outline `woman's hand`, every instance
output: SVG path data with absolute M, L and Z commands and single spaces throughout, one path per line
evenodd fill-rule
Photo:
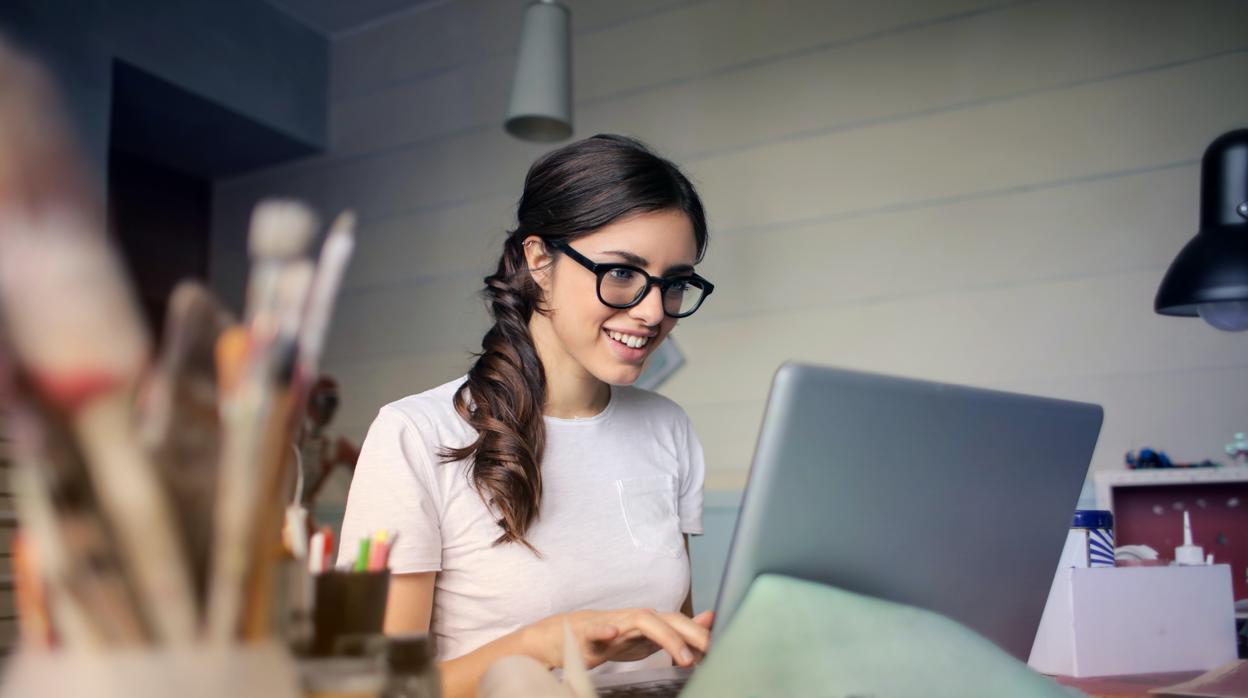
M 691 618 L 679 613 L 659 613 L 651 609 L 623 609 L 606 611 L 581 611 L 548 617 L 525 629 L 525 643 L 529 655 L 552 667 L 562 666 L 564 650 L 564 621 L 568 623 L 581 646 L 581 652 L 589 669 L 608 661 L 635 661 L 649 656 L 660 649 L 667 651 L 679 666 L 691 666 L 699 661 L 709 647 L 709 632 L 714 612 L 708 611 Z

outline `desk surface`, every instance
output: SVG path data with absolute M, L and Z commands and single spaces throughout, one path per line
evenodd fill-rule
M 1176 673 L 1152 674 L 1129 676 L 1098 678 L 1055 677 L 1059 683 L 1076 688 L 1096 698 L 1135 698 L 1149 696 L 1148 690 L 1163 687 L 1187 681 L 1199 676 L 1203 672 L 1182 672 Z

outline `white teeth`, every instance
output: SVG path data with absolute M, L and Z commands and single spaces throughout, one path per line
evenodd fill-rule
M 649 337 L 640 337 L 612 331 L 608 331 L 608 335 L 612 338 L 632 348 L 640 348 L 646 345 L 649 341 Z

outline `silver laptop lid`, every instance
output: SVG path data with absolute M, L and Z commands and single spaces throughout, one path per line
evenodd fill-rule
M 726 627 L 756 575 L 769 571 L 827 583 L 847 590 L 938 611 L 978 631 L 1023 661 L 1027 659 L 1102 422 L 1103 410 L 1094 405 L 791 363 L 781 367 L 774 379 L 717 604 L 716 631 Z

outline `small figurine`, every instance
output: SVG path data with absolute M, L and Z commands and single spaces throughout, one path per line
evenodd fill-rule
M 1150 448 L 1142 448 L 1137 456 L 1135 451 L 1129 451 L 1126 455 L 1126 464 L 1129 469 L 1137 469 L 1168 468 L 1173 467 L 1173 463 L 1164 451 L 1156 451 Z
M 302 502 L 309 506 L 315 502 L 338 467 L 344 468 L 352 474 L 360 451 L 355 444 L 342 437 L 332 438 L 325 433 L 326 428 L 333 417 L 339 404 L 338 384 L 330 376 L 322 376 L 314 385 L 310 391 L 300 445 L 302 450 L 307 486 L 303 493 Z
M 1133 451 L 1128 451 L 1125 456 L 1126 465 L 1128 469 L 1159 469 L 1180 468 L 1178 469 L 1220 467 L 1219 463 L 1207 459 L 1197 462 L 1173 463 L 1165 452 L 1148 448 L 1142 448 L 1138 455 Z

